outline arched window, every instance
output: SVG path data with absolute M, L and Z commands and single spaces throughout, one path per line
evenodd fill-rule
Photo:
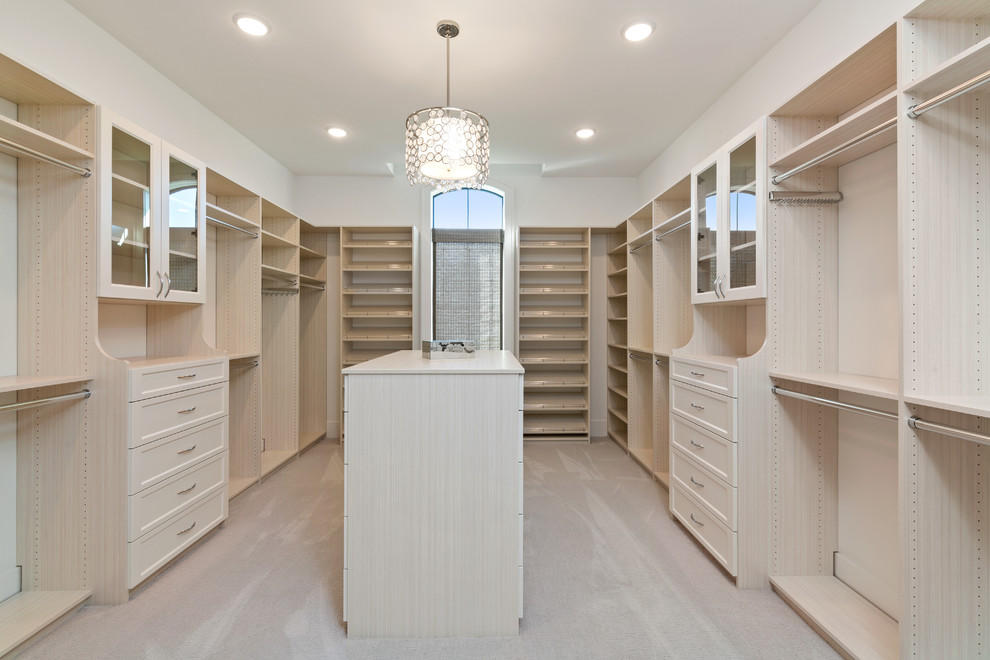
M 497 350 L 502 348 L 502 312 L 504 220 L 504 199 L 501 194 L 488 190 L 463 189 L 434 195 L 432 200 L 433 284 L 433 339 L 474 339 L 479 350 Z

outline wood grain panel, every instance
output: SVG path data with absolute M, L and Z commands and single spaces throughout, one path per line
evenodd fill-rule
M 264 294 L 262 301 L 262 419 L 263 451 L 285 451 L 294 454 L 298 451 L 299 423 L 298 405 L 299 397 L 299 299 L 297 294 Z
M 454 375 L 347 375 L 349 410 L 347 414 L 347 624 L 350 637 L 387 636 L 405 637 L 507 635 L 518 632 L 519 602 L 519 448 L 521 441 L 518 374 Z

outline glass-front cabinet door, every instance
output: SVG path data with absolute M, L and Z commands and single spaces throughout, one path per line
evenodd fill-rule
M 204 179 L 204 166 L 196 160 L 166 144 L 163 149 L 163 165 L 167 193 L 162 195 L 163 209 L 162 214 L 163 233 L 167 241 L 167 253 L 163 262 L 166 287 L 165 300 L 180 302 L 203 302 L 202 283 L 204 265 L 205 233 L 202 229 L 205 218 Z
M 702 303 L 765 298 L 764 268 L 764 220 L 766 189 L 766 171 L 764 135 L 765 118 L 729 143 L 692 171 L 692 216 L 694 236 L 692 251 L 695 267 L 692 277 L 692 303 Z
M 718 276 L 717 267 L 719 225 L 719 197 L 717 183 L 719 167 L 716 161 L 695 176 L 694 193 L 696 197 L 694 208 L 697 216 L 695 242 L 696 240 L 696 285 L 694 289 L 695 294 L 708 294 L 715 295 L 715 281 Z
M 205 202 L 203 194 L 205 168 L 201 163 L 163 143 L 160 139 L 101 108 L 100 157 L 100 202 L 99 293 L 100 297 L 139 300 L 202 303 L 205 298 L 201 287 L 204 271 L 202 256 L 205 245 Z

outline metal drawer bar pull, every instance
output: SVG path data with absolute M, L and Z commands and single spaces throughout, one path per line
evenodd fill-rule
M 706 374 L 702 372 L 690 371 L 690 374 L 696 376 L 700 377 L 704 377 L 705 375 Z
M 690 402 L 690 406 L 696 409 L 703 410 L 704 410 L 704 406 L 701 406 L 696 404 L 692 402 L 691 404 Z
M 177 536 L 182 535 L 189 532 L 190 531 L 196 526 L 196 522 L 194 521 L 189 527 L 183 530 L 176 533 Z
M 879 418 L 897 421 L 899 417 L 895 414 L 870 408 L 801 393 L 789 390 L 773 385 L 771 391 L 776 394 L 824 405 L 842 410 L 846 410 Z
M 187 414 L 192 412 L 196 410 L 197 406 L 190 407 L 192 408 L 177 411 L 177 414 Z
M 194 444 L 193 446 L 187 449 L 178 451 L 177 454 L 186 454 L 191 452 L 195 449 L 197 445 Z
M 691 476 L 690 479 L 691 483 L 699 487 L 704 488 L 704 484 L 700 483 L 695 480 L 693 476 Z
M 696 524 L 700 526 L 704 526 L 704 523 L 699 521 L 694 517 L 692 512 L 692 514 L 690 514 L 690 519 Z
M 177 376 L 178 379 L 188 379 L 193 378 L 197 375 L 196 373 L 192 373 L 187 375 Z
M 693 440 L 689 440 L 691 445 L 700 449 L 704 449 L 704 445 L 698 443 Z
M 194 481 L 193 485 L 186 489 L 180 491 L 175 494 L 180 495 L 190 492 L 198 485 Z

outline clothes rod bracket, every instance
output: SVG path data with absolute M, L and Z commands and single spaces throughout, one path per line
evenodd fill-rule
M 259 366 L 259 360 L 254 360 L 249 362 L 241 363 L 230 365 L 230 369 L 251 368 Z
M 888 420 L 895 421 L 899 418 L 896 414 L 871 408 L 806 394 L 786 389 L 776 385 L 772 385 L 771 390 L 774 394 L 781 395 L 801 400 L 819 404 L 842 410 L 853 412 Z

